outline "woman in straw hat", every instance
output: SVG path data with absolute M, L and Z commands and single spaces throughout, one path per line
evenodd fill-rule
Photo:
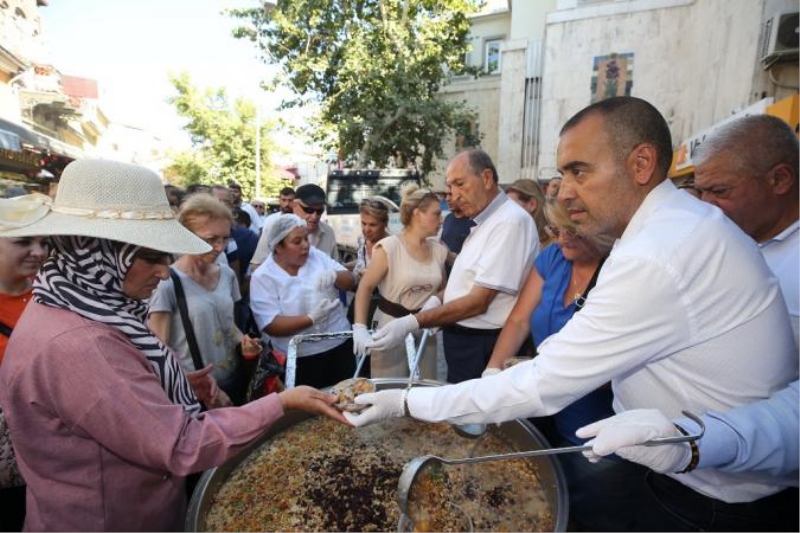
M 34 201 L 0 205 L 0 219 L 6 229 L 0 236 L 52 235 L 54 250 L 34 282 L 33 297 L 16 326 L 0 370 L 0 403 L 6 412 L 20 467 L 28 486 L 26 530 L 93 530 L 164 531 L 182 529 L 186 506 L 185 476 L 223 463 L 264 432 L 289 407 L 344 419 L 331 405 L 336 398 L 307 387 L 288 390 L 237 408 L 218 409 L 198 416 L 200 405 L 172 353 L 146 328 L 147 300 L 160 280 L 167 278 L 171 254 L 206 253 L 210 247 L 175 220 L 158 175 L 141 167 L 109 161 L 81 160 L 66 166 L 53 206 Z

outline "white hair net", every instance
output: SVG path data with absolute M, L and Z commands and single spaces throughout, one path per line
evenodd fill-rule
M 275 247 L 296 227 L 304 227 L 308 225 L 305 220 L 294 214 L 283 214 L 277 215 L 279 218 L 270 225 L 268 237 L 268 245 L 270 250 L 274 251 Z

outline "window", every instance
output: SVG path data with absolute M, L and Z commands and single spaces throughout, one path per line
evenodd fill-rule
M 501 57 L 500 48 L 502 40 L 500 39 L 493 39 L 485 41 L 485 56 L 484 67 L 487 74 L 496 74 L 501 72 Z

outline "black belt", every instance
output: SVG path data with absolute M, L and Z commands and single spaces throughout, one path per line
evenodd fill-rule
M 451 324 L 444 328 L 454 333 L 477 336 L 491 336 L 498 335 L 502 330 L 502 328 L 492 329 L 483 329 L 473 328 L 462 326 L 458 324 Z
M 419 312 L 421 309 L 410 310 L 399 304 L 390 301 L 378 294 L 378 301 L 377 306 L 382 312 L 395 318 L 399 318 Z

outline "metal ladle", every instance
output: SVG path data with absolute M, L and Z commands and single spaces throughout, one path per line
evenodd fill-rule
M 406 463 L 398 481 L 398 502 L 402 512 L 413 520 L 408 511 L 408 500 L 412 486 L 423 468 L 429 469 L 440 468 L 442 464 L 452 465 L 485 462 L 498 460 L 523 458 L 585 451 L 592 449 L 592 445 L 578 445 L 566 447 L 553 448 L 475 457 L 448 459 L 432 455 L 418 456 Z M 692 435 L 685 435 L 652 439 L 640 444 L 644 446 L 654 446 L 687 442 L 691 442 L 701 438 L 705 431 L 705 426 L 699 417 L 688 411 L 681 411 L 684 415 L 698 424 L 700 428 L 699 433 Z

